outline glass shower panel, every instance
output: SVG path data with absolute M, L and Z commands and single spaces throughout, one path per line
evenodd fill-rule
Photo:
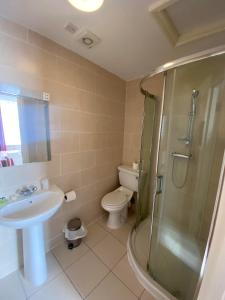
M 150 161 L 152 149 L 153 133 L 155 121 L 155 100 L 150 97 L 151 96 L 146 96 L 144 102 L 144 107 L 143 128 L 141 142 L 140 160 L 139 183 L 138 195 L 137 216 L 137 225 L 142 220 L 146 218 L 149 212 L 150 198 L 150 178 L 151 174 Z
M 152 223 L 152 232 L 148 267 L 151 275 L 158 283 L 178 299 L 189 300 L 194 298 L 196 287 L 198 281 L 204 253 L 208 237 L 221 168 L 225 145 L 225 90 L 225 56 L 223 55 L 196 62 L 168 71 L 165 94 L 165 99 L 162 122 L 158 168 L 158 173 L 163 179 L 163 188 L 161 193 L 156 195 L 154 215 Z

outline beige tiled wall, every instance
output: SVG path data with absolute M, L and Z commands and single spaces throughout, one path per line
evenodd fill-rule
M 34 181 L 47 176 L 52 182 L 57 184 L 65 191 L 75 189 L 77 193 L 77 200 L 64 205 L 60 211 L 46 226 L 47 241 L 53 240 L 60 235 L 65 221 L 74 216 L 80 216 L 85 222 L 89 222 L 96 218 L 101 211 L 100 200 L 105 193 L 114 189 L 117 184 L 117 166 L 122 162 L 122 156 L 124 121 L 125 82 L 119 78 L 79 56 L 32 31 L 4 19 L 0 17 L 0 82 L 12 84 L 34 91 L 46 91 L 51 94 L 50 107 L 50 120 L 52 161 L 47 163 L 39 163 L 4 169 L 0 169 L 0 191 Z M 1 256 L 0 263 L 2 267 L 0 277 L 18 265 L 15 248 L 17 239 L 14 232 L 7 229 L 8 235 L 7 243 L 0 238 L 0 248 Z M 5 228 L 1 227 L 1 232 L 6 232 Z
M 127 82 L 126 87 L 125 115 L 124 135 L 123 154 L 123 162 L 126 164 L 130 164 L 135 161 L 139 161 L 141 141 L 142 124 L 144 109 L 144 96 L 140 93 L 139 84 L 139 80 L 135 80 Z M 153 94 L 161 98 L 163 83 L 163 75 L 158 75 L 151 78 L 144 83 L 144 88 Z

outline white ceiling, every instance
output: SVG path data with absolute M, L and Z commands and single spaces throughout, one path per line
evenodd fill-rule
M 162 32 L 154 19 L 148 12 L 148 6 L 157 0 L 106 0 L 99 11 L 92 13 L 87 13 L 81 12 L 75 9 L 65 0 L 0 0 L 0 14 L 9 19 L 26 26 L 70 49 L 76 52 L 124 79 L 128 80 L 140 77 L 147 74 L 153 69 L 162 64 L 176 58 L 191 54 L 195 52 L 218 46 L 225 43 L 225 33 L 218 33 L 213 36 L 206 38 L 175 48 L 170 43 L 167 38 Z M 79 45 L 69 33 L 65 32 L 64 25 L 69 21 L 81 28 L 86 28 L 92 31 L 102 39 L 102 43 L 91 49 L 86 49 Z M 215 6 L 218 0 L 207 0 L 207 2 L 212 1 Z M 201 9 L 207 10 L 208 5 L 204 5 Z

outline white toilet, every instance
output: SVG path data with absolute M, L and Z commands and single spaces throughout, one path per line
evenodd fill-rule
M 102 207 L 109 213 L 108 221 L 107 222 L 107 226 L 112 229 L 116 229 L 126 222 L 127 216 L 127 210 L 129 202 L 133 195 L 133 193 L 138 191 L 138 178 L 139 174 L 137 170 L 132 169 L 132 167 L 124 166 L 118 166 L 119 175 L 119 179 L 121 186 L 112 192 L 109 193 L 104 196 L 101 202 Z

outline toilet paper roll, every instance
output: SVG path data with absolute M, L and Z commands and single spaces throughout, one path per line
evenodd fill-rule
M 65 202 L 70 202 L 76 200 L 76 194 L 74 190 L 73 190 L 71 191 L 70 191 L 66 193 L 65 194 L 64 199 L 65 197 Z

